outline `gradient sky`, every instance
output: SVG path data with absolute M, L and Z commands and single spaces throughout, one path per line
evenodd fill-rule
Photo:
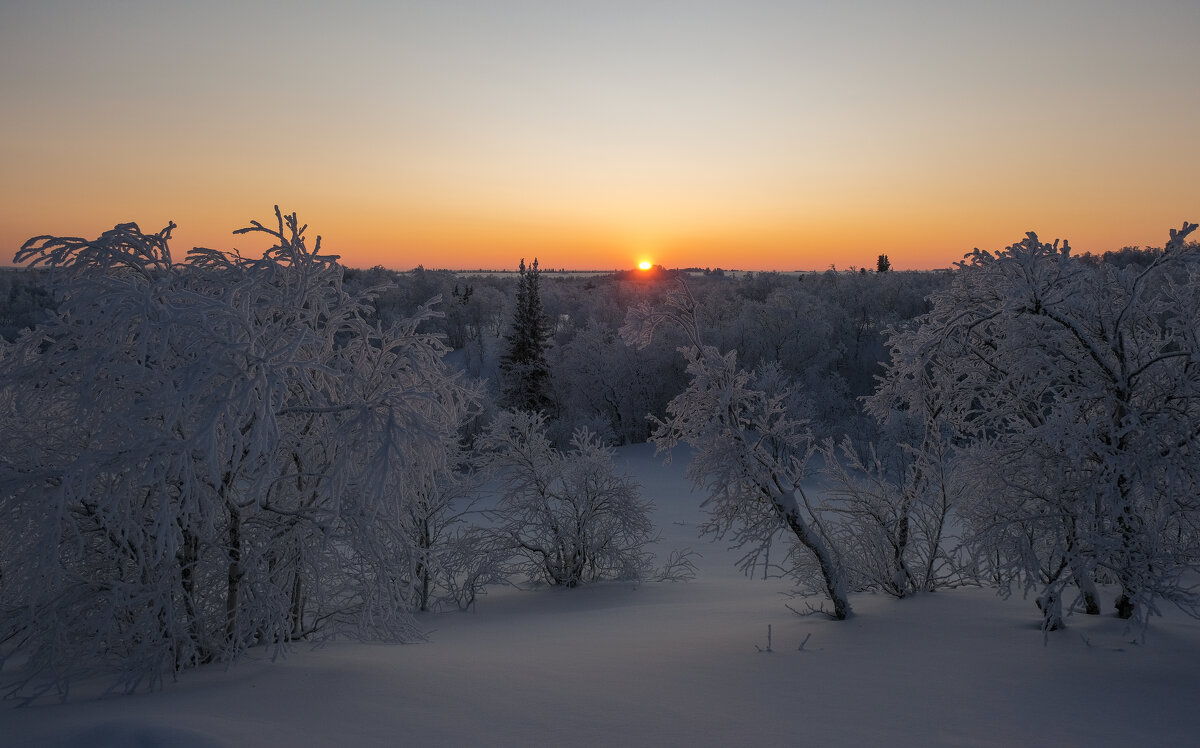
M 0 262 L 36 233 L 93 236 L 121 221 L 136 221 L 148 232 L 175 220 L 177 253 L 196 245 L 253 250 L 254 242 L 229 232 L 280 207 L 297 213 L 348 266 L 506 268 L 536 254 L 545 268 L 625 268 L 644 258 L 666 265 L 789 270 L 873 265 L 883 251 L 898 269 L 948 266 L 972 248 L 999 249 L 1035 229 L 1045 239 L 1067 237 L 1079 252 L 1163 244 L 1171 227 L 1200 219 L 1200 54 L 1200 1 L 973 2 L 569 1 L 308 2 L 97 0 L 0 0 Z

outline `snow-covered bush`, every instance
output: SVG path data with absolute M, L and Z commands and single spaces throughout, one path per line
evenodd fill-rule
M 969 567 L 953 537 L 956 531 L 953 507 L 968 489 L 965 476 L 957 463 L 943 459 L 949 445 L 937 437 L 913 440 L 920 447 L 911 447 L 908 442 L 888 441 L 879 446 L 869 445 L 864 456 L 847 437 L 837 446 L 829 439 L 819 447 L 825 481 L 823 508 L 833 519 L 828 526 L 840 550 L 851 590 L 876 590 L 898 597 L 974 580 Z
M 406 488 L 418 476 L 446 470 L 446 449 L 476 394 L 443 366 L 440 340 L 416 330 L 430 308 L 385 329 L 363 317 L 370 297 L 345 293 L 337 258 L 306 247 L 302 225 L 276 210 L 277 229 L 254 223 L 242 232 L 266 233 L 276 243 L 259 258 L 195 248 L 184 263 L 173 262 L 168 246 L 172 226 L 148 236 L 134 224 L 122 224 L 93 241 L 43 236 L 27 241 L 15 260 L 48 267 L 60 302 L 53 319 L 21 338 L 0 360 L 0 653 L 9 695 L 65 694 L 72 679 L 95 672 L 115 673 L 114 689 L 157 686 L 164 674 L 190 665 L 232 659 L 249 646 L 341 633 L 392 638 L 414 637 L 411 615 L 417 563 Z
M 651 570 L 653 557 L 646 547 L 658 538 L 649 516 L 652 505 L 641 497 L 638 485 L 628 477 L 616 473 L 612 450 L 585 429 L 577 430 L 567 451 L 556 450 L 546 434 L 545 416 L 537 413 L 503 411 L 479 443 L 500 488 L 495 535 L 521 559 L 517 569 L 532 578 L 567 587 L 602 579 L 641 579 Z

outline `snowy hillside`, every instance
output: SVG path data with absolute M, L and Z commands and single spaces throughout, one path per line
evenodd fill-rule
M 644 444 L 617 453 L 656 504 L 655 519 L 664 533 L 659 552 L 686 545 L 703 553 L 697 578 L 689 583 L 605 583 L 573 589 L 491 590 L 471 612 L 422 616 L 429 641 L 401 646 L 337 643 L 314 650 L 299 645 L 286 659 L 272 663 L 255 650 L 237 664 L 191 670 L 156 694 L 100 697 L 77 687 L 68 705 L 0 706 L 0 745 L 325 746 L 604 745 L 1103 746 L 1195 744 L 1200 726 L 1194 706 L 1200 699 L 1200 623 L 1171 612 L 1153 622 L 1143 644 L 1132 644 L 1124 620 L 1076 616 L 1045 642 L 1032 601 L 999 599 L 987 589 L 959 589 L 898 600 L 881 596 L 854 596 L 855 617 L 845 622 L 796 615 L 784 607 L 787 582 L 744 579 L 732 566 L 737 554 L 695 538 L 700 499 L 683 480 L 684 459 L 665 466 Z

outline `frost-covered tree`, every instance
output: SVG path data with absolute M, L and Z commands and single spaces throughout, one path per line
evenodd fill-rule
M 813 440 L 806 423 L 794 415 L 795 399 L 788 380 L 777 367 L 762 367 L 754 373 L 738 367 L 736 350 L 723 353 L 702 343 L 697 323 L 695 300 L 683 283 L 661 306 L 644 305 L 632 310 L 623 332 L 627 342 L 647 346 L 660 324 L 675 324 L 685 331 L 690 344 L 681 348 L 691 380 L 686 390 L 669 403 L 665 419 L 657 420 L 652 440 L 663 450 L 684 442 L 695 450 L 686 473 L 697 484 L 708 491 L 709 520 L 703 529 L 719 538 L 731 532 L 736 546 L 750 548 L 742 563 L 752 571 L 781 529 L 786 529 L 814 560 L 820 587 L 833 606 L 831 616 L 840 620 L 852 615 L 843 566 L 821 514 L 810 499 L 803 485 Z
M 653 557 L 646 547 L 658 537 L 649 517 L 652 505 L 641 497 L 637 482 L 616 472 L 612 450 L 585 429 L 577 430 L 567 451 L 555 449 L 547 435 L 544 415 L 522 411 L 501 413 L 480 441 L 480 448 L 501 489 L 496 515 L 496 535 L 522 559 L 518 570 L 550 584 L 568 587 L 602 579 L 639 579 L 650 571 Z
M 540 276 L 537 259 L 527 268 L 522 258 L 520 265 L 514 312 L 509 333 L 505 337 L 506 347 L 500 361 L 501 379 L 501 406 L 512 409 L 547 412 L 551 406 L 549 369 L 546 359 L 546 349 L 551 333 L 550 326 L 543 309 L 540 292 Z
M 71 680 L 97 671 L 115 674 L 114 689 L 154 688 L 165 674 L 196 664 L 234 659 L 249 646 L 338 634 L 394 638 L 412 637 L 416 554 L 405 489 L 419 476 L 445 470 L 445 448 L 476 395 L 443 365 L 441 341 L 417 330 L 431 308 L 388 328 L 366 321 L 369 296 L 345 293 L 337 258 L 306 247 L 303 225 L 276 210 L 276 228 L 256 223 L 241 231 L 266 234 L 276 243 L 257 259 L 199 248 L 177 263 L 167 247 L 173 225 L 151 236 L 125 223 L 92 241 L 44 236 L 27 241 L 15 260 L 47 267 L 60 303 L 50 322 L 25 335 L 0 360 L 0 639 L 7 693 L 27 696 L 56 691 L 65 698 Z
M 997 254 L 977 250 L 959 265 L 950 289 L 933 296 L 933 309 L 912 328 L 892 333 L 892 364 L 870 407 L 880 413 L 892 408 L 928 414 L 953 437 L 955 449 L 946 456 L 974 475 L 975 497 L 963 507 L 980 561 L 1005 590 L 1015 585 L 1034 592 L 1048 630 L 1060 626 L 1067 587 L 1079 590 L 1070 602 L 1089 612 L 1100 612 L 1098 581 L 1115 583 L 1117 615 L 1145 622 L 1162 599 L 1175 602 L 1194 615 L 1200 611 L 1187 579 L 1200 565 L 1197 494 L 1200 489 L 1200 340 L 1200 264 L 1185 238 L 1197 227 L 1185 223 L 1149 265 L 1114 266 L 1080 261 L 1065 243 L 1044 244 L 1033 234 Z

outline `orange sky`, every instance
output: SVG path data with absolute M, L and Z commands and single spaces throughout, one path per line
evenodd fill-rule
M 194 245 L 251 247 L 229 233 L 254 218 L 268 220 L 274 204 L 296 211 L 349 266 L 512 268 L 521 257 L 539 257 L 544 268 L 623 269 L 645 258 L 662 265 L 791 270 L 871 265 L 885 251 L 897 268 L 947 267 L 974 246 L 997 250 L 1032 230 L 1096 253 L 1129 245 L 1162 245 L 1170 228 L 1200 219 L 1200 182 L 1196 180 L 1197 62 L 1200 2 L 868 2 L 827 4 L 759 0 L 666 2 L 381 2 L 307 3 L 8 0 L 0 15 L 0 262 L 35 233 L 94 236 L 118 222 L 133 220 L 152 231 L 174 219 L 178 254 Z

